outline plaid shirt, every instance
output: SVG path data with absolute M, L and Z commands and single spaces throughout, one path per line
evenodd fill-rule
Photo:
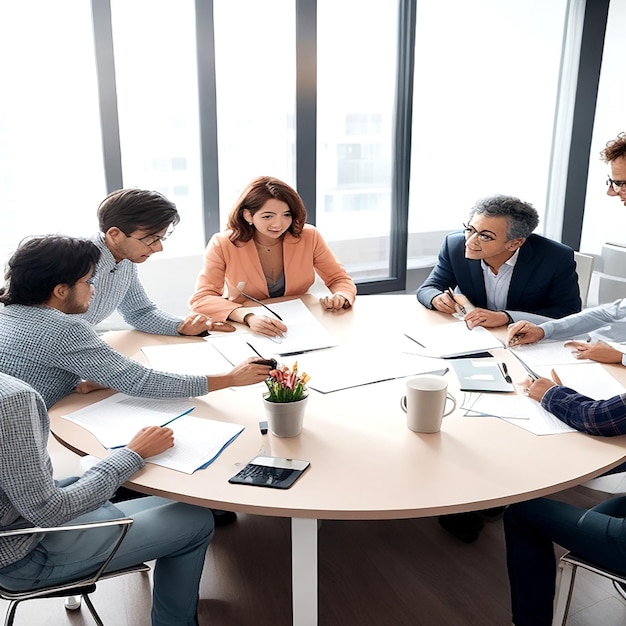
M 146 333 L 176 336 L 182 319 L 161 310 L 149 299 L 139 279 L 136 264 L 126 259 L 117 263 L 104 241 L 104 237 L 100 232 L 92 240 L 102 253 L 94 275 L 94 294 L 90 302 L 88 311 L 80 316 L 93 325 L 98 324 L 117 310 L 130 326 Z
M 90 380 L 131 396 L 160 398 L 167 397 L 193 397 L 208 394 L 208 384 L 206 376 L 183 375 L 152 370 L 120 354 L 103 341 L 89 323 L 76 315 L 69 315 L 48 306 L 28 306 L 13 304 L 0 309 L 0 371 L 23 380 L 40 393 L 48 408 L 71 392 L 81 379 Z
M 626 394 L 621 394 L 605 400 L 593 400 L 569 388 L 561 386 L 553 386 L 545 393 L 541 403 L 543 407 L 564 422 L 577 430 L 590 434 L 604 436 L 613 436 L 626 434 Z
M 117 488 L 143 466 L 143 461 L 139 455 L 127 448 L 117 449 L 74 482 L 62 488 L 53 480 L 52 465 L 47 449 L 49 430 L 49 418 L 41 396 L 21 381 L 0 373 L 0 529 L 11 527 L 25 527 L 33 525 L 48 526 L 61 525 L 83 514 L 101 507 L 113 494 Z M 40 540 L 41 536 L 24 535 L 19 537 L 0 540 L 0 569 L 19 560 L 31 551 Z

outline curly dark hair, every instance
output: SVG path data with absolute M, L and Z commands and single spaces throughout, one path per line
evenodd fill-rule
M 254 237 L 255 227 L 244 218 L 243 213 L 246 209 L 253 215 L 264 206 L 267 201 L 273 199 L 285 202 L 288 206 L 292 215 L 292 222 L 288 230 L 295 238 L 300 236 L 306 222 L 307 213 L 302 199 L 294 189 L 279 179 L 267 176 L 261 176 L 252 180 L 247 186 L 229 213 L 227 228 L 233 230 L 229 238 L 234 244 L 247 242 Z
M 42 304 L 50 298 L 55 287 L 60 284 L 66 284 L 72 287 L 84 276 L 95 268 L 101 253 L 94 243 L 86 239 L 80 239 L 59 235 L 50 235 L 24 240 L 8 261 L 5 276 L 5 287 L 0 290 L 0 302 L 5 305 L 20 304 L 29 306 Z
M 626 133 L 623 132 L 618 134 L 617 138 L 606 143 L 606 147 L 600 152 L 600 158 L 607 163 L 611 162 L 620 157 L 626 157 Z

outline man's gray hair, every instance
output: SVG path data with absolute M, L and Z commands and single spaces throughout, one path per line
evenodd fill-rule
M 539 217 L 537 211 L 532 205 L 512 196 L 499 195 L 495 195 L 479 200 L 470 211 L 470 221 L 475 214 L 486 215 L 490 217 L 508 217 L 507 239 L 527 238 L 536 228 L 539 222 Z

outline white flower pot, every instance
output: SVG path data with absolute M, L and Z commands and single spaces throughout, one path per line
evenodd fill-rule
M 302 430 L 303 419 L 308 398 L 308 395 L 298 401 L 292 402 L 269 402 L 264 395 L 264 404 L 270 432 L 277 437 L 293 437 L 299 435 Z

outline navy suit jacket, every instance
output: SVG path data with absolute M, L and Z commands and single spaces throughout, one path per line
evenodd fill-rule
M 581 311 L 581 302 L 573 252 L 568 246 L 532 233 L 521 247 L 512 275 L 507 300 L 506 310 L 534 313 L 554 318 L 559 318 Z M 417 291 L 417 298 L 425 306 L 432 309 L 432 299 L 448 288 L 459 290 L 475 307 L 488 308 L 482 268 L 480 260 L 470 260 L 465 257 L 465 236 L 461 231 L 446 236 L 440 251 L 437 264 L 427 279 Z

